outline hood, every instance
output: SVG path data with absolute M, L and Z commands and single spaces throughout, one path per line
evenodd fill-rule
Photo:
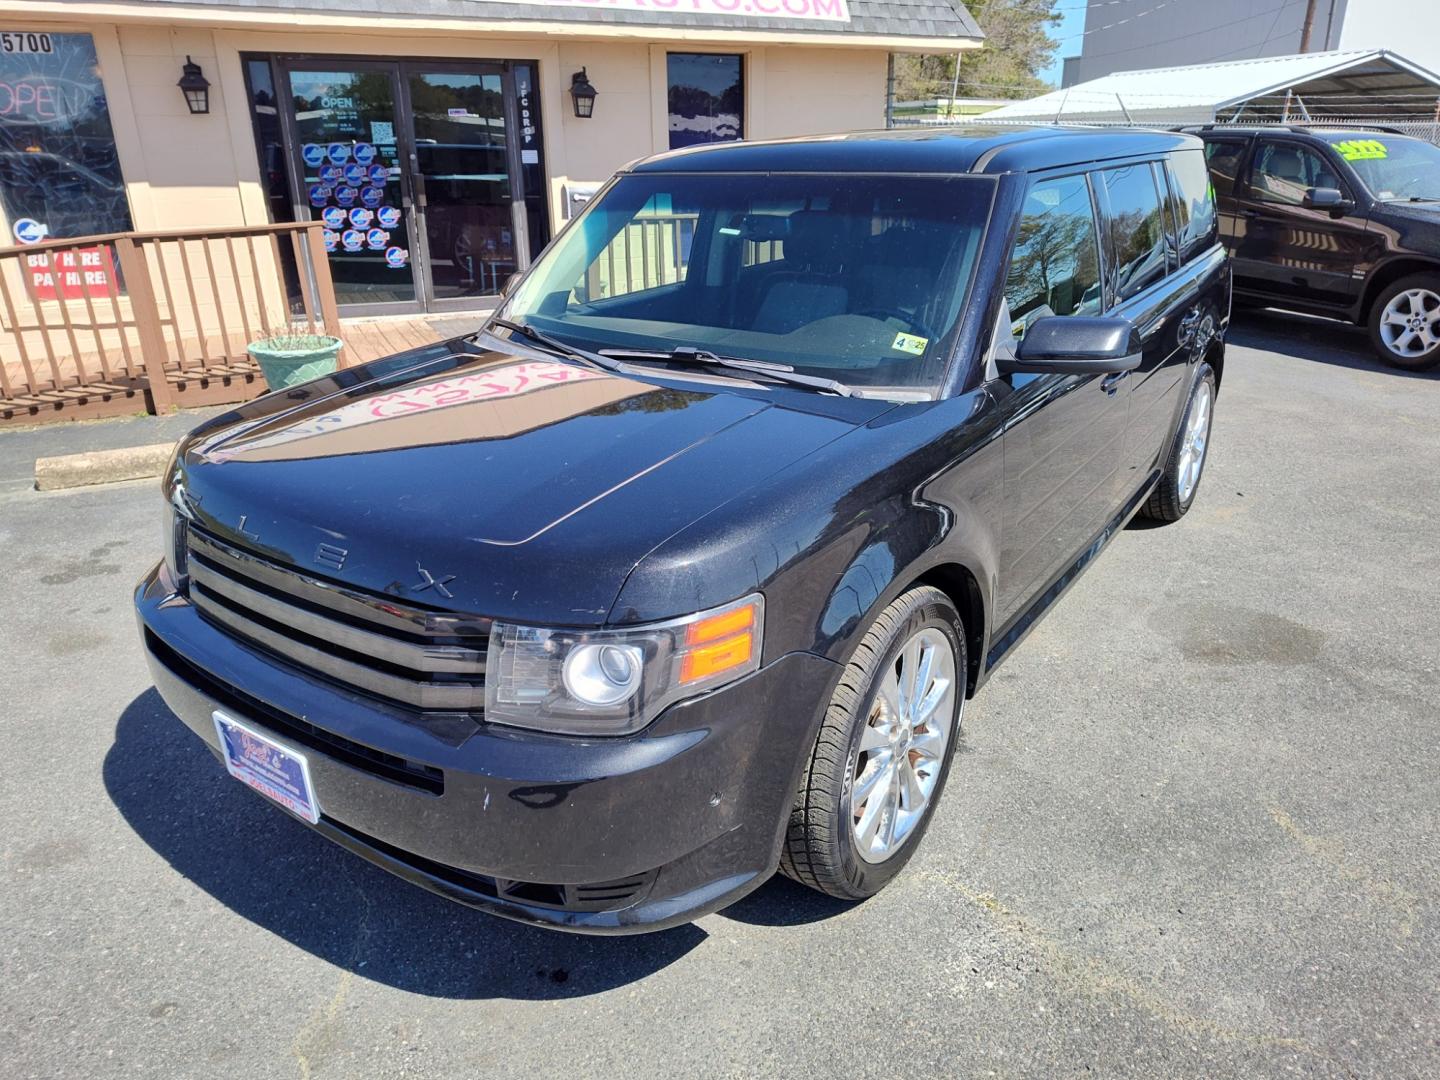
M 263 398 L 196 431 L 182 454 L 183 481 L 198 524 L 224 538 L 311 574 L 429 605 L 534 623 L 585 626 L 603 623 L 625 578 L 644 555 L 675 532 L 753 484 L 851 430 L 889 406 L 813 395 L 615 375 L 546 357 L 463 347 L 424 350 Z
M 1372 217 L 1379 215 L 1401 218 L 1434 227 L 1440 228 L 1440 202 L 1377 201 L 1372 212 Z

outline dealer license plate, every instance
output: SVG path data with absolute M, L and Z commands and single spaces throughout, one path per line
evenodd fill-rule
M 219 711 L 214 711 L 213 717 L 227 770 L 234 777 L 312 824 L 318 823 L 320 815 L 305 756 L 280 744 L 271 738 Z

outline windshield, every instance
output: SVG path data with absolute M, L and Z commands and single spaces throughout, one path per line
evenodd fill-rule
M 798 174 L 636 174 L 620 177 L 537 262 L 500 314 L 590 351 L 699 349 L 726 356 L 780 364 L 855 386 L 930 390 L 937 386 L 968 290 L 994 188 L 989 178 Z
M 1382 200 L 1405 199 L 1440 199 L 1440 147 L 1417 139 L 1385 135 L 1363 134 L 1341 139 L 1331 137 L 1331 145 L 1351 166 L 1374 197 Z

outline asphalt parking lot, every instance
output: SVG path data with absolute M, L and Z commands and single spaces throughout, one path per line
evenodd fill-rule
M 158 497 L 152 481 L 45 495 L 26 489 L 35 449 L 58 435 L 0 434 L 0 822 L 0 1018 L 7 1075 L 86 1077 L 690 1076 L 1440 1076 L 1440 450 L 1440 375 L 1406 376 L 1372 362 L 1360 331 L 1262 313 L 1235 326 L 1207 470 L 1194 511 L 1175 527 L 1126 531 L 968 708 L 954 775 L 922 850 L 894 886 L 862 906 L 839 905 L 779 878 L 730 909 L 668 934 L 628 939 L 581 939 L 518 926 L 446 903 L 333 848 L 235 783 L 150 690 L 130 609 L 129 588 L 158 553 Z

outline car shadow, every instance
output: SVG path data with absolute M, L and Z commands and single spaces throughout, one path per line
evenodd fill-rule
M 579 997 L 626 985 L 670 965 L 701 943 L 708 935 L 694 924 L 634 938 L 578 936 L 522 925 L 461 906 L 403 881 L 337 847 L 233 781 L 206 746 L 174 716 L 153 688 L 133 700 L 118 720 L 114 742 L 103 763 L 103 779 L 111 800 L 137 835 L 176 870 L 235 913 L 301 949 L 357 975 L 407 991 L 443 998 L 553 999 Z
M 824 895 L 777 873 L 762 886 L 718 913 L 720 916 L 751 925 L 783 927 L 804 925 L 830 919 L 856 908 L 862 902 L 841 900 Z
M 1385 364 L 1374 354 L 1366 328 L 1331 319 L 1269 309 L 1235 309 L 1226 339 L 1232 344 L 1300 359 L 1356 370 L 1362 370 L 1403 378 L 1437 378 L 1436 371 L 1408 371 Z

